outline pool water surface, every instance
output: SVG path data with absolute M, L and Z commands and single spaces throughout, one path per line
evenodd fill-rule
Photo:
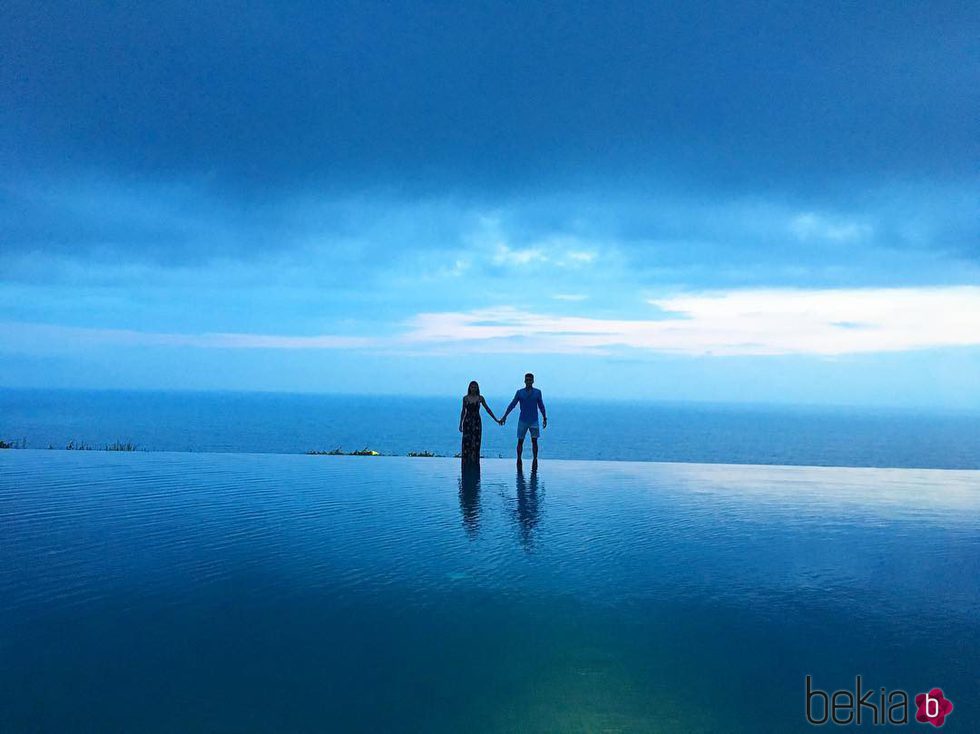
M 955 706 L 942 731 L 980 731 L 980 472 L 964 471 L 553 461 L 518 472 L 510 460 L 486 460 L 479 475 L 463 474 L 452 459 L 114 452 L 0 451 L 0 732 L 807 732 L 805 678 L 822 691 L 853 690 L 857 674 L 867 688 L 920 693 L 939 686 Z M 911 704 L 906 730 L 924 731 Z

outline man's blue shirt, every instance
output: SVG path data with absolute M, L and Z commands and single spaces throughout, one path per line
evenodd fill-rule
M 545 409 L 542 398 L 542 394 L 540 390 L 536 388 L 528 389 L 524 388 L 518 390 L 515 394 L 514 398 L 508 407 L 506 412 L 510 412 L 519 402 L 520 406 L 520 422 L 530 424 L 536 424 L 538 421 L 538 409 L 540 408 L 542 415 L 545 415 Z

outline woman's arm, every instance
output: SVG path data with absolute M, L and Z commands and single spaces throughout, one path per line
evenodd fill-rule
M 465 412 L 465 398 L 463 398 L 463 402 L 462 404 L 459 422 L 459 432 L 463 432 L 463 420 Z
M 489 407 L 484 398 L 481 395 L 481 402 L 483 406 L 488 413 L 494 421 L 500 423 L 496 417 L 493 412 Z

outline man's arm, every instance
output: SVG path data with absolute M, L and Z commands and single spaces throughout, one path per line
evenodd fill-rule
M 518 403 L 519 401 L 518 390 L 515 394 L 514 398 L 508 406 L 504 414 L 501 419 L 501 421 L 505 421 L 507 417 Z
M 543 397 L 541 392 L 539 389 L 537 397 L 537 406 L 540 411 L 543 418 L 543 426 L 546 427 L 547 425 L 547 417 L 545 407 L 543 401 Z

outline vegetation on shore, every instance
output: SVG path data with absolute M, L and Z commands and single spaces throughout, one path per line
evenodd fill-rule
M 81 441 L 70 440 L 64 450 L 96 450 L 116 452 L 132 452 L 138 450 L 138 445 L 131 442 L 125 442 L 116 441 L 111 444 L 105 444 L 100 447 L 96 447 Z M 49 450 L 54 448 L 49 445 Z
M 365 447 L 359 450 L 346 452 L 340 447 L 328 451 L 322 450 L 308 450 L 305 454 L 310 455 L 353 456 L 380 456 L 384 454 L 367 447 Z
M 402 456 L 399 454 L 387 454 L 369 449 L 366 447 L 358 451 L 345 451 L 339 447 L 328 451 L 326 450 L 310 450 L 306 452 L 307 455 L 328 456 Z M 424 451 L 409 451 L 406 456 L 414 458 L 445 458 L 446 455 L 423 450 Z M 461 458 L 461 453 L 456 453 L 453 458 Z M 490 458 L 485 455 L 481 453 L 481 458 Z M 496 458 L 502 458 L 500 454 Z
M 116 441 L 110 444 L 104 444 L 101 446 L 94 446 L 83 441 L 77 441 L 72 439 L 65 445 L 64 450 L 72 450 L 122 452 L 132 452 L 141 450 L 137 444 L 130 442 L 126 442 Z M 22 439 L 10 441 L 0 440 L 0 449 L 26 449 L 28 446 L 26 439 Z M 48 444 L 48 450 L 54 450 L 55 446 Z
M 65 451 L 141 451 L 139 445 L 131 442 L 115 441 L 97 446 L 73 439 L 65 445 Z M 27 449 L 27 439 L 22 438 L 16 441 L 5 441 L 0 438 L 0 449 Z M 48 444 L 48 450 L 54 450 L 54 446 Z
M 149 449 L 141 449 L 137 443 L 117 441 L 110 444 L 104 444 L 100 446 L 73 439 L 64 446 L 64 450 L 75 451 L 93 451 L 124 452 L 147 451 Z M 346 451 L 339 447 L 329 450 L 319 450 L 313 449 L 306 451 L 306 455 L 325 456 L 401 456 L 401 454 L 379 452 L 366 446 L 360 450 Z M 10 440 L 0 440 L 0 449 L 25 449 L 28 445 L 26 439 Z M 446 455 L 432 452 L 427 450 L 409 451 L 405 456 L 415 458 L 445 458 Z M 48 445 L 48 450 L 55 450 L 56 446 Z M 459 458 L 461 454 L 457 453 L 454 458 Z
M 359 450 L 351 451 L 344 451 L 341 446 L 330 450 L 310 450 L 306 451 L 306 455 L 327 456 L 396 456 L 399 454 L 387 454 L 365 447 Z M 443 455 L 427 451 L 409 451 L 407 457 L 440 457 Z

